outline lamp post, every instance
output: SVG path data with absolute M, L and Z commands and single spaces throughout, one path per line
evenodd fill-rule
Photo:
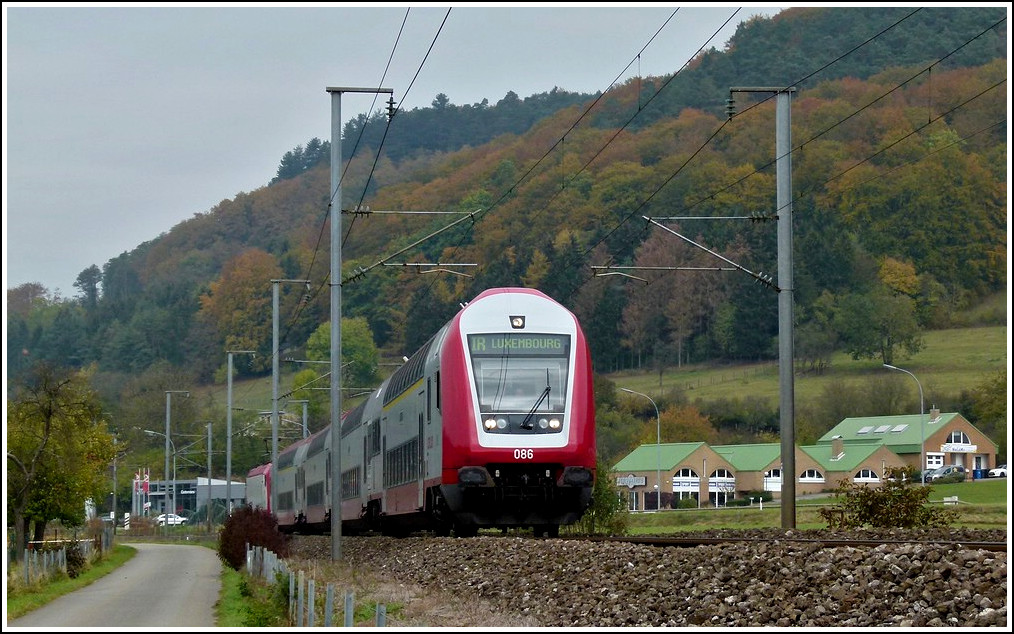
M 117 481 L 117 460 L 116 449 L 117 439 L 116 435 L 113 435 L 114 454 L 113 459 L 113 478 L 112 501 L 112 532 L 114 536 L 116 534 L 117 512 L 116 487 Z
M 170 438 L 161 432 L 144 429 L 143 433 L 153 436 L 164 436 L 167 440 L 167 445 L 171 446 L 173 459 L 172 476 L 173 504 L 173 508 L 172 512 L 175 513 L 175 503 L 176 459 L 176 451 L 174 443 Z M 169 489 L 164 490 L 164 513 L 166 517 L 166 535 L 168 535 L 170 525 L 168 516 L 169 512 Z M 169 479 L 168 464 L 168 453 L 166 459 L 166 479 Z
M 656 411 L 657 433 L 656 456 L 656 466 L 657 470 L 656 477 L 657 494 L 656 505 L 656 511 L 660 510 L 660 502 L 662 489 L 661 484 L 661 478 L 660 438 L 660 419 L 658 409 L 654 400 L 648 395 L 625 388 L 621 388 L 622 391 L 642 396 L 648 399 L 652 404 Z
M 921 443 L 920 444 L 920 463 L 919 476 L 921 485 L 925 485 L 924 471 L 926 467 L 925 456 L 925 421 L 923 420 L 924 412 L 923 390 L 921 384 L 916 376 L 911 372 L 895 366 L 884 363 L 883 366 L 888 369 L 899 371 L 909 375 L 916 381 L 919 390 L 920 398 L 920 417 L 919 422 Z
M 207 496 L 206 498 L 208 531 L 210 535 L 212 531 L 212 424 L 209 420 L 207 424 L 207 443 L 208 447 L 207 456 Z
M 226 518 L 231 514 L 232 508 L 231 485 L 231 474 L 232 464 L 231 460 L 232 446 L 232 419 L 233 403 L 232 398 L 233 354 L 246 354 L 255 355 L 255 352 L 250 350 L 229 350 L 227 353 L 228 362 L 227 369 L 227 407 L 226 430 L 226 504 L 227 511 Z
M 166 398 L 166 410 L 165 431 L 164 435 L 165 439 L 165 472 L 168 477 L 169 465 L 169 453 L 171 442 L 170 436 L 171 418 L 171 394 L 176 393 L 182 394 L 189 398 L 189 391 L 177 390 L 165 390 Z M 174 459 L 174 468 L 172 486 L 172 512 L 175 513 L 175 449 L 173 449 Z M 169 524 L 167 516 L 166 527 L 166 533 L 168 537 L 168 526 Z M 168 503 L 168 495 L 165 502 Z M 166 513 L 170 512 L 167 507 Z

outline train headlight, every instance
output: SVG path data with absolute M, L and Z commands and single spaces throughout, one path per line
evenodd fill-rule
M 549 421 L 545 418 L 540 418 L 538 422 L 540 428 L 543 429 L 547 429 L 549 425 Z
M 549 419 L 549 427 L 554 430 L 557 430 L 561 428 L 561 423 L 560 419 L 556 418 Z
M 499 429 L 504 429 L 506 428 L 508 423 L 506 419 L 501 417 L 502 418 L 500 418 L 496 420 L 496 424 Z
M 488 418 L 484 420 L 484 425 L 485 429 L 490 430 L 490 431 L 497 427 L 497 422 L 495 418 Z

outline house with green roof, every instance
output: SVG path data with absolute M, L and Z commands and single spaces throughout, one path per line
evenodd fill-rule
M 780 497 L 781 485 L 781 449 L 779 443 L 763 443 L 759 444 L 725 445 L 712 447 L 716 452 L 721 455 L 732 465 L 736 478 L 736 489 L 741 492 L 758 491 L 769 491 L 776 497 Z
M 845 481 L 861 484 L 879 485 L 889 468 L 900 468 L 905 466 L 904 460 L 883 444 L 873 443 L 854 443 L 846 444 L 837 438 L 831 443 L 797 447 L 796 464 L 797 471 L 796 490 L 797 495 L 821 492 L 837 488 Z
M 654 510 L 659 508 L 659 498 L 655 491 L 661 492 L 661 508 L 674 508 L 693 499 L 699 506 L 713 498 L 720 504 L 735 490 L 732 465 L 704 442 L 645 444 L 636 448 L 614 465 L 611 471 L 616 486 L 627 499 L 629 510 Z
M 945 465 L 962 465 L 975 477 L 996 466 L 998 445 L 958 413 L 942 413 L 934 407 L 928 414 L 846 418 L 819 439 L 816 444 L 829 444 L 838 437 L 847 445 L 855 443 L 871 443 L 884 445 L 918 471 L 932 469 Z
M 918 470 L 924 452 L 928 469 L 950 463 L 964 466 L 976 477 L 984 477 L 985 471 L 996 464 L 997 445 L 959 414 L 941 413 L 935 408 L 927 415 L 911 415 L 847 418 L 821 437 L 815 445 L 795 447 L 795 492 L 799 495 L 833 490 L 846 481 L 879 486 L 889 469 L 911 466 Z M 770 491 L 775 498 L 781 497 L 782 473 L 779 443 L 710 446 L 704 442 L 641 444 L 610 469 L 617 489 L 627 500 L 629 510 L 654 510 L 660 508 L 677 508 L 692 500 L 698 505 L 723 506 L 731 499 L 744 497 L 755 491 Z
M 904 463 L 901 458 L 882 445 L 874 443 L 854 443 L 847 446 L 839 441 L 825 445 L 797 446 L 795 454 L 796 476 L 796 491 L 798 495 L 822 492 L 835 488 L 844 481 L 879 483 L 889 467 L 902 467 Z M 782 477 L 781 450 L 780 443 L 754 444 L 716 446 L 712 448 L 733 466 L 737 491 L 741 497 L 753 491 L 768 491 L 776 498 L 781 497 Z

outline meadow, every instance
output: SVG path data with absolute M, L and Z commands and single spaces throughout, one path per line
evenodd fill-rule
M 628 531 L 631 535 L 676 533 L 687 531 L 726 529 L 782 528 L 781 507 L 776 501 L 744 507 L 688 509 L 636 512 L 628 514 Z M 958 519 L 952 526 L 959 528 L 1009 530 L 1008 501 L 1011 497 L 1008 478 L 995 478 L 929 486 L 930 492 L 926 502 L 930 504 L 943 504 L 945 498 L 957 496 L 959 502 L 953 506 L 958 512 Z M 819 509 L 836 503 L 836 499 L 830 494 L 800 497 L 796 502 L 796 528 L 800 530 L 826 529 L 828 524 L 819 516 Z
M 908 358 L 899 356 L 892 364 L 911 372 L 917 377 L 928 400 L 932 394 L 956 396 L 962 391 L 974 389 L 995 372 L 1007 366 L 1007 326 L 981 326 L 944 330 L 927 331 L 924 335 L 925 346 L 922 351 Z M 661 373 L 627 371 L 606 375 L 610 380 L 627 388 L 652 394 L 673 390 L 684 390 L 690 401 L 700 400 L 705 402 L 728 397 L 732 388 L 738 398 L 754 397 L 766 400 L 771 407 L 778 407 L 780 385 L 777 360 L 760 363 L 719 366 L 705 364 L 671 368 Z M 793 393 L 797 403 L 814 400 L 836 380 L 848 385 L 863 383 L 899 373 L 883 368 L 881 360 L 855 360 L 845 353 L 835 353 L 831 358 L 830 367 L 823 373 L 797 371 L 794 377 Z M 912 389 L 915 394 L 917 387 L 913 381 Z

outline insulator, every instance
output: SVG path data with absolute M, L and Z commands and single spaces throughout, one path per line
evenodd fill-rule
M 731 97 L 726 100 L 726 113 L 729 120 L 731 120 L 736 113 L 735 100 Z

